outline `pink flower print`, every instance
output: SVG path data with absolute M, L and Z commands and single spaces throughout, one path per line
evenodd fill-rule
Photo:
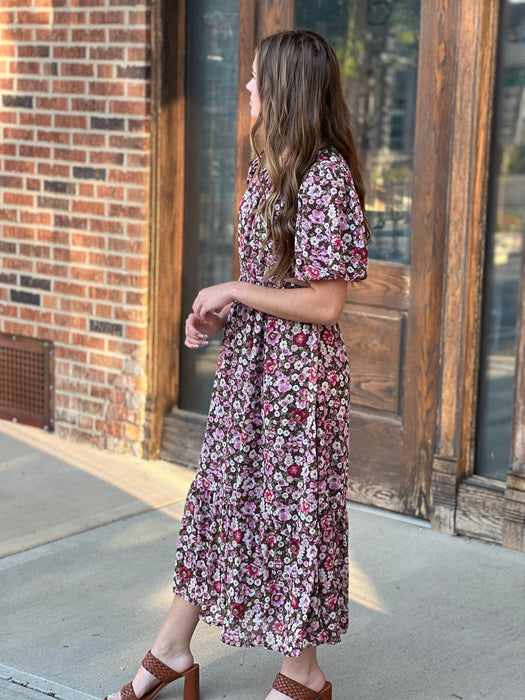
M 272 627 L 273 631 L 277 634 L 281 634 L 284 630 L 284 623 L 282 620 L 278 620 L 273 623 Z
M 202 477 L 201 477 L 199 481 L 200 485 L 203 489 L 209 490 L 210 486 L 210 484 L 209 482 L 206 478 Z
M 266 491 L 265 489 L 264 496 L 265 500 L 267 503 L 271 503 L 273 500 L 274 496 L 273 492 L 268 489 Z
M 307 339 L 306 335 L 304 332 L 300 332 L 295 335 L 293 339 L 295 344 L 298 346 L 301 346 L 305 344 Z
M 193 502 L 189 501 L 187 503 L 187 507 L 190 513 L 193 514 L 194 514 L 195 510 L 195 506 Z
M 281 338 L 281 334 L 276 331 L 272 330 L 267 333 L 267 339 L 269 344 L 273 345 L 277 345 L 279 342 Z
M 242 430 L 241 433 L 241 440 L 242 444 L 244 444 L 248 441 L 249 435 L 248 431 L 244 430 Z
M 214 585 L 214 588 L 217 593 L 220 593 L 222 589 L 222 585 L 220 581 L 215 581 L 213 585 Z
M 316 268 L 312 266 L 307 266 L 306 270 L 307 276 L 310 279 L 315 280 L 320 278 L 320 271 Z
M 299 605 L 299 602 L 296 596 L 292 595 L 291 598 L 291 605 L 292 609 L 297 609 Z
M 296 539 L 291 539 L 290 542 L 290 549 L 291 553 L 295 556 L 299 553 L 300 548 L 300 544 L 298 540 Z
M 324 568 L 327 570 L 331 570 L 333 567 L 334 561 L 334 557 L 333 555 L 329 555 L 326 559 L 324 564 Z
M 276 513 L 276 514 L 280 521 L 285 522 L 289 520 L 291 516 L 289 508 L 285 505 L 282 505 L 277 508 Z
M 191 576 L 191 572 L 187 567 L 181 566 L 179 569 L 179 574 L 180 578 L 184 581 L 186 581 L 190 580 Z
M 303 499 L 301 502 L 301 509 L 303 513 L 308 513 L 311 509 L 311 504 L 307 501 Z
M 270 374 L 274 372 L 277 366 L 277 361 L 274 359 L 270 359 L 272 360 L 267 360 L 265 363 L 264 369 L 266 374 Z
M 244 504 L 243 508 L 243 512 L 248 515 L 254 515 L 256 511 L 256 506 L 255 502 L 247 501 Z
M 278 382 L 277 387 L 280 393 L 286 392 L 290 390 L 291 386 L 290 382 L 287 377 L 281 377 Z
M 267 415 L 273 410 L 273 407 L 271 403 L 267 400 L 265 400 L 263 406 L 264 414 Z
M 325 215 L 323 211 L 313 209 L 311 213 L 310 219 L 315 223 L 319 224 L 323 224 L 325 220 Z
M 291 464 L 288 468 L 287 470 L 289 475 L 295 478 L 299 476 L 301 472 L 301 468 L 296 464 Z
M 244 613 L 244 606 L 240 603 L 234 603 L 231 608 L 231 612 L 234 617 L 239 618 L 243 617 Z
M 292 420 L 298 423 L 302 423 L 306 422 L 307 416 L 306 411 L 297 408 L 292 410 Z
M 274 533 L 268 533 L 266 537 L 266 542 L 269 547 L 272 547 L 275 542 L 275 537 Z
M 233 534 L 234 539 L 237 543 L 241 543 L 244 535 L 242 531 L 238 530 L 236 530 Z
M 334 334 L 332 330 L 328 328 L 326 328 L 322 331 L 321 338 L 328 344 L 333 344 L 334 340 Z
M 317 369 L 315 368 L 311 368 L 309 372 L 309 376 L 311 381 L 314 382 L 316 381 L 318 374 Z
M 232 443 L 235 450 L 240 450 L 242 446 L 242 439 L 240 435 L 235 435 L 233 438 Z
M 258 567 L 253 564 L 249 564 L 247 568 L 247 569 L 249 576 L 254 577 L 256 577 L 257 576 L 259 571 Z
M 325 603 L 329 610 L 332 611 L 334 610 L 336 603 L 336 596 L 334 595 L 329 595 L 325 601 Z
M 338 381 L 338 375 L 335 371 L 331 371 L 330 373 L 329 371 L 328 378 L 327 376 L 328 381 L 332 387 L 336 385 Z

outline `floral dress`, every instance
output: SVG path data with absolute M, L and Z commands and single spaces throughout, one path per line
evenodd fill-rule
M 234 646 L 261 646 L 296 657 L 305 646 L 339 642 L 348 625 L 348 529 L 346 505 L 349 405 L 349 367 L 340 328 L 285 320 L 234 302 L 229 314 L 215 380 L 200 465 L 188 495 L 178 543 L 173 592 L 201 607 L 201 620 L 223 627 L 221 641 Z M 300 186 L 296 219 L 295 262 L 289 276 L 301 282 L 339 278 L 356 281 L 366 277 L 367 253 L 363 216 L 348 166 L 336 149 L 322 149 Z M 256 212 L 262 199 L 272 188 L 265 169 L 256 177 L 253 161 L 240 208 L 239 225 L 240 280 L 259 285 L 293 287 L 297 283 L 263 279 L 272 256 L 261 215 Z

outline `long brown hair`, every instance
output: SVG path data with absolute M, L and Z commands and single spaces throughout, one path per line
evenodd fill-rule
M 308 30 L 279 32 L 263 39 L 256 52 L 256 76 L 261 108 L 251 130 L 252 147 L 259 160 L 258 171 L 264 164 L 274 187 L 268 197 L 264 198 L 260 210 L 264 218 L 268 234 L 274 245 L 274 266 L 267 274 L 282 280 L 289 273 L 294 254 L 294 224 L 297 210 L 299 186 L 321 148 L 332 146 L 342 155 L 349 167 L 363 212 L 366 235 L 370 238 L 370 228 L 364 213 L 365 195 L 362 172 L 351 127 L 351 117 L 343 95 L 338 61 L 334 51 L 320 35 Z M 263 150 L 259 148 L 259 140 L 263 141 Z M 280 201 L 283 207 L 275 210 Z

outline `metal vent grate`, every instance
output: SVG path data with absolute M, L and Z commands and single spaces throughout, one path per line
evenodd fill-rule
M 5 418 L 52 430 L 54 423 L 52 415 L 53 411 L 53 344 L 46 341 L 0 333 L 0 418 Z

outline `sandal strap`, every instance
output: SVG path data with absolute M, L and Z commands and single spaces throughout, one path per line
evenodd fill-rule
M 293 700 L 317 700 L 321 697 L 321 693 L 313 690 L 282 674 L 278 673 L 273 684 L 273 688 L 286 695 Z
M 142 666 L 150 673 L 156 677 L 161 683 L 169 683 L 176 679 L 181 677 L 183 674 L 176 672 L 161 661 L 152 654 L 149 650 L 142 662 Z M 130 700 L 135 700 L 134 698 L 130 698 Z
M 121 694 L 121 699 L 124 700 L 138 700 L 133 688 L 131 681 L 130 683 L 123 687 L 120 692 Z

